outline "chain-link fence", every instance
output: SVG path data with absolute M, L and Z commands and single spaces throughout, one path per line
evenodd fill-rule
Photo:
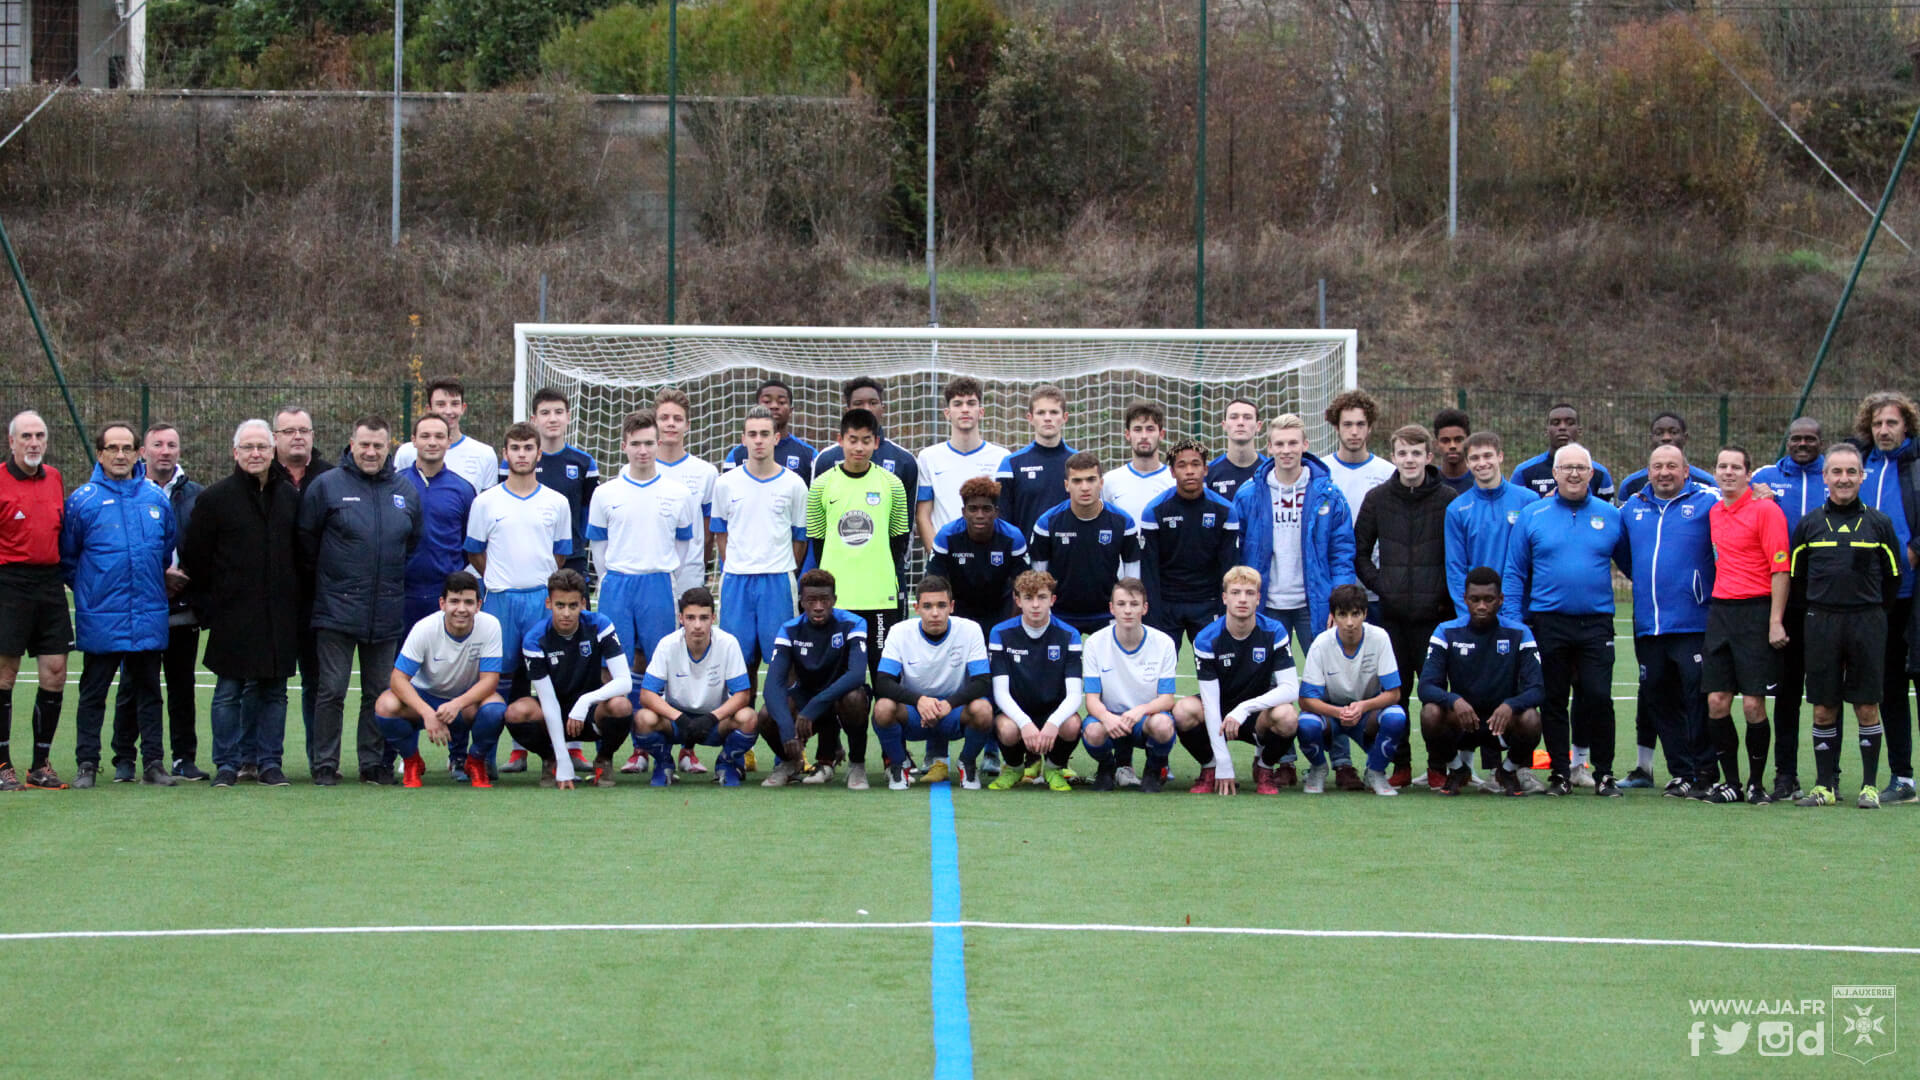
M 1376 430 L 1376 450 L 1383 452 L 1387 435 L 1400 424 L 1417 423 L 1431 427 L 1438 410 L 1455 407 L 1468 413 L 1474 431 L 1490 430 L 1502 434 L 1508 468 L 1546 449 L 1546 414 L 1553 405 L 1566 402 L 1579 410 L 1582 432 L 1580 440 L 1619 480 L 1644 467 L 1651 444 L 1650 427 L 1655 414 L 1675 412 L 1688 424 L 1690 460 L 1710 471 L 1713 449 L 1730 442 L 1745 446 L 1758 464 L 1775 460 L 1798 397 L 1794 395 L 1701 394 L 1559 390 L 1547 392 L 1429 388 L 1368 388 L 1381 403 L 1383 415 Z M 1821 395 L 1810 398 L 1803 413 L 1820 421 L 1828 441 L 1850 435 L 1859 396 Z
M 1457 407 L 1467 412 L 1475 429 L 1502 433 L 1509 468 L 1546 447 L 1546 412 L 1558 402 L 1570 403 L 1580 411 L 1582 441 L 1619 479 L 1645 466 L 1653 416 L 1671 410 L 1687 421 L 1697 465 L 1717 446 L 1731 441 L 1745 445 L 1759 462 L 1775 458 L 1797 398 L 1791 395 L 1621 393 L 1602 391 L 1509 391 L 1427 388 L 1368 388 L 1383 406 L 1374 449 L 1384 454 L 1388 433 L 1405 422 L 1431 425 L 1438 410 Z M 418 382 L 388 382 L 305 386 L 128 384 L 71 384 L 74 402 L 89 433 L 108 420 L 124 420 L 141 428 L 162 420 L 179 428 L 188 474 L 206 482 L 223 476 L 231 469 L 231 434 L 240 420 L 266 418 L 282 403 L 297 403 L 314 414 L 316 454 L 334 461 L 344 449 L 354 418 L 372 413 L 386 417 L 403 439 L 424 406 L 424 389 Z M 49 460 L 62 468 L 72 486 L 85 480 L 88 456 L 76 434 L 57 385 L 50 383 L 0 383 L 6 416 L 26 407 L 39 410 L 52 434 Z M 469 409 L 462 428 L 496 447 L 511 418 L 512 387 L 507 384 L 467 384 Z M 1849 435 L 1859 397 L 1821 394 L 1810 399 L 1804 413 L 1821 421 L 1829 440 Z

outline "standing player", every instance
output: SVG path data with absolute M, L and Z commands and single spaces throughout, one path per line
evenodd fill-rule
M 1026 447 L 1010 454 L 998 464 L 994 477 L 1001 485 L 999 516 L 1024 535 L 1028 535 L 1041 514 L 1056 505 L 1066 477 L 1066 462 L 1075 452 L 1063 439 L 1066 410 L 1064 393 L 1055 386 L 1044 384 L 1032 390 L 1028 414 L 1034 437 Z
M 1311 765 L 1302 789 L 1307 793 L 1323 793 L 1328 769 L 1322 744 L 1358 741 L 1367 752 L 1365 787 L 1381 797 L 1398 795 L 1386 772 L 1398 747 L 1408 737 L 1409 721 L 1401 700 L 1401 680 L 1388 631 L 1368 622 L 1364 588 L 1349 584 L 1334 589 L 1329 600 L 1335 626 L 1321 633 L 1309 649 L 1298 685 L 1300 744 Z
M 448 430 L 448 444 L 445 454 L 446 466 L 465 479 L 480 493 L 505 478 L 499 457 L 490 446 L 463 433 L 461 423 L 468 409 L 462 384 L 456 379 L 440 377 L 427 386 L 427 412 L 445 419 Z M 393 468 L 397 474 L 415 464 L 418 449 L 409 444 L 403 444 L 393 454 Z M 301 410 L 282 409 L 275 417 L 275 425 L 301 418 L 310 426 L 312 420 Z M 297 486 L 304 487 L 299 477 L 293 477 Z M 309 428 L 307 439 L 310 447 L 312 433 Z
M 770 378 L 760 384 L 756 392 L 756 404 L 768 409 L 773 417 L 778 440 L 774 458 L 804 479 L 814 476 L 815 447 L 788 431 L 793 405 L 792 391 L 782 379 Z M 737 444 L 726 455 L 723 471 L 739 467 L 746 458 L 746 446 Z
M 1781 672 L 1773 707 L 1776 774 L 1772 797 L 1778 801 L 1793 800 L 1803 795 L 1797 776 L 1801 704 L 1803 700 L 1806 674 L 1804 622 L 1807 608 L 1804 594 L 1790 590 L 1784 627 L 1789 638 L 1781 651 Z M 1822 430 L 1819 422 L 1807 416 L 1794 419 L 1786 431 L 1787 454 L 1777 462 L 1755 471 L 1754 487 L 1766 486 L 1786 516 L 1790 537 L 1804 514 L 1817 509 L 1826 501 Z
M 651 655 L 641 685 L 635 729 L 644 735 L 675 738 L 684 746 L 704 745 L 722 747 L 716 762 L 717 781 L 725 786 L 742 786 L 745 756 L 757 738 L 758 721 L 738 640 L 714 625 L 714 602 L 710 591 L 699 587 L 679 597 L 679 628 L 662 640 Z M 673 781 L 670 752 L 663 744 L 642 745 L 654 760 L 652 786 L 665 786 Z
M 414 452 L 412 465 L 395 470 L 413 485 L 419 497 L 424 521 L 421 541 L 406 566 L 405 617 L 409 628 L 440 609 L 446 578 L 451 573 L 464 570 L 468 563 L 464 547 L 467 525 L 477 488 L 447 466 L 448 425 L 442 416 L 429 412 L 416 419 L 411 443 Z
M 947 778 L 945 764 L 939 761 L 952 737 L 965 734 L 961 765 L 963 788 L 976 791 L 980 785 L 976 764 L 980 750 L 992 740 L 993 722 L 992 682 L 986 641 L 978 624 L 952 615 L 952 585 L 940 576 L 928 573 L 916 585 L 915 618 L 904 621 L 888 639 L 874 682 L 874 726 L 888 754 L 889 789 L 903 788 L 910 782 L 903 766 L 906 738 L 928 741 L 929 782 Z M 850 765 L 849 789 L 864 790 L 867 785 L 864 764 Z M 1014 769 L 1002 774 L 1019 776 Z
M 672 576 L 678 565 L 677 543 L 689 539 L 700 518 L 697 500 L 686 488 L 660 475 L 654 467 L 657 428 L 653 414 L 644 410 L 631 414 L 622 425 L 622 445 L 628 461 L 615 481 L 599 486 L 590 507 L 586 534 L 593 548 L 594 562 L 602 572 L 601 609 L 612 622 L 635 667 L 643 663 L 661 639 L 673 632 L 675 624 Z
M 1096 791 L 1136 785 L 1149 793 L 1161 790 L 1175 736 L 1174 708 L 1178 655 L 1176 640 L 1142 621 L 1151 611 L 1146 587 L 1139 579 L 1125 578 L 1115 584 L 1110 605 L 1113 622 L 1084 640 L 1082 662 L 1087 717 L 1082 730 L 1083 743 L 1099 765 L 1094 784 Z M 1130 765 L 1116 765 L 1114 747 L 1137 742 L 1146 744 L 1146 776 L 1135 777 Z
M 1618 798 L 1621 793 L 1611 771 L 1616 738 L 1611 687 L 1614 653 L 1614 603 L 1610 563 L 1630 567 L 1619 510 L 1592 491 L 1594 467 L 1584 447 L 1570 442 L 1555 453 L 1556 494 L 1523 511 L 1511 537 L 1502 590 L 1516 595 L 1541 651 L 1544 683 L 1543 730 L 1552 768 L 1546 795 L 1565 796 L 1572 792 L 1575 748 L 1590 748 L 1595 795 Z
M 1543 696 L 1542 669 L 1533 635 L 1523 624 L 1500 617 L 1503 600 L 1499 572 L 1483 565 L 1468 571 L 1466 589 L 1467 614 L 1436 627 L 1420 678 L 1422 733 L 1431 760 L 1447 762 L 1448 778 L 1435 794 L 1457 796 L 1471 781 L 1471 749 L 1488 744 L 1506 751 L 1495 772 L 1499 791 L 1512 797 L 1529 794 L 1519 780 L 1527 771 L 1541 732 L 1539 706 Z
M 1784 513 L 1774 501 L 1757 499 L 1750 490 L 1751 457 L 1743 447 L 1731 445 L 1719 449 L 1714 470 L 1721 498 L 1709 513 L 1716 571 L 1704 642 L 1705 654 L 1702 688 L 1707 694 L 1709 724 L 1717 746 L 1726 792 L 1717 791 L 1712 801 L 1737 801 L 1740 793 L 1737 746 L 1732 737 L 1731 709 L 1734 692 L 1742 695 L 1748 763 L 1747 803 L 1763 804 L 1774 801 L 1764 788 L 1764 771 L 1772 739 L 1765 699 L 1779 681 L 1778 651 L 1787 643 L 1784 620 L 1790 582 L 1789 536 Z
M 530 422 L 539 434 L 540 454 L 533 473 L 542 486 L 560 493 L 569 505 L 573 548 L 564 566 L 582 574 L 592 588 L 595 582 L 588 560 L 587 518 L 593 495 L 600 481 L 597 461 L 589 454 L 567 441 L 571 420 L 571 405 L 565 393 L 549 387 L 537 391 L 533 396 Z M 507 471 L 503 462 L 501 473 L 503 479 Z M 623 642 L 631 645 L 631 639 L 623 638 Z
M 1435 415 L 1433 431 L 1436 449 L 1436 464 L 1442 482 L 1460 495 L 1474 488 L 1476 480 L 1466 461 L 1466 443 L 1471 434 L 1470 419 L 1466 413 L 1458 409 L 1443 409 Z
M 577 572 L 560 568 L 549 575 L 544 616 L 527 627 L 521 643 L 521 662 L 515 672 L 505 724 L 516 740 L 544 760 L 540 787 L 574 788 L 577 752 L 561 753 L 559 748 L 574 739 L 591 738 L 597 743 L 596 760 L 588 774 L 595 787 L 614 786 L 611 756 L 636 728 L 630 695 L 632 680 L 626 652 L 611 623 L 603 614 L 586 609 L 586 582 Z M 655 762 L 670 761 L 664 744 L 658 744 Z
M 961 518 L 965 497 L 961 490 L 968 480 L 993 477 L 995 470 L 1008 455 L 1006 448 L 985 440 L 979 428 L 984 401 L 981 381 L 969 376 L 955 376 L 944 386 L 943 395 L 950 434 L 947 441 L 927 447 L 917 458 L 919 489 L 917 493 L 916 528 L 923 547 L 930 555 L 935 551 L 938 534 L 949 524 Z
M 874 414 L 878 426 L 875 433 L 879 443 L 872 457 L 874 462 L 900 479 L 917 518 L 917 503 L 920 489 L 919 468 L 916 457 L 886 436 L 884 425 L 886 414 L 883 383 L 872 376 L 858 376 L 843 385 L 843 402 L 846 409 L 864 409 Z M 813 476 L 817 477 L 844 460 L 845 453 L 836 443 L 820 451 L 813 462 Z
M 715 489 L 712 523 L 721 569 L 720 626 L 739 640 L 751 682 L 762 661 L 771 661 L 781 629 L 795 616 L 794 576 L 805 557 L 807 484 L 772 458 L 775 440 L 771 412 L 757 405 L 748 411 L 742 439 L 749 452 L 744 464 L 721 477 Z
M 961 484 L 962 517 L 942 527 L 931 546 L 926 572 L 942 577 L 955 586 L 954 613 L 987 628 L 1007 617 L 1011 603 L 1013 581 L 1029 568 L 1027 538 L 998 517 L 997 502 L 1001 485 L 989 477 L 977 476 Z
M 800 577 L 801 615 L 788 621 L 779 631 L 772 650 L 762 711 L 758 715 L 759 733 L 777 752 L 779 763 L 762 785 L 766 787 L 784 787 L 804 769 L 804 743 L 817 733 L 816 765 L 800 782 L 821 785 L 831 778 L 842 730 L 867 725 L 869 704 L 867 685 L 866 628 L 863 620 L 836 607 L 836 586 L 832 574 L 815 568 Z
M 1248 398 L 1236 398 L 1228 403 L 1223 419 L 1222 427 L 1227 439 L 1227 450 L 1209 464 L 1206 479 L 1207 488 L 1230 502 L 1234 499 L 1240 486 L 1255 475 L 1267 459 L 1260 452 L 1262 431 L 1257 408 Z
M 1255 768 L 1257 792 L 1277 795 L 1281 786 L 1275 773 L 1281 756 L 1298 729 L 1298 681 L 1288 644 L 1288 631 L 1282 623 L 1259 613 L 1263 589 L 1258 571 L 1239 565 L 1228 571 L 1222 582 L 1225 614 L 1203 631 L 1193 645 L 1199 694 L 1178 700 L 1173 712 L 1178 738 L 1202 768 L 1190 794 L 1237 794 L 1237 779 L 1228 744 L 1237 739 L 1258 747 Z
M 1557 490 L 1554 461 L 1559 450 L 1579 439 L 1581 431 L 1578 412 L 1571 404 L 1559 403 L 1549 409 L 1546 422 L 1548 441 L 1548 450 L 1521 463 L 1511 477 L 1512 481 L 1531 490 L 1540 498 L 1551 498 Z M 1607 469 L 1596 461 L 1591 461 L 1591 493 L 1601 499 L 1611 501 L 1615 494 L 1613 480 Z M 1514 600 L 1509 591 L 1509 602 Z
M 571 509 L 563 496 L 539 483 L 533 473 L 539 456 L 539 435 L 531 425 L 521 422 L 506 429 L 504 444 L 509 474 L 503 482 L 478 494 L 469 513 L 465 545 L 470 563 L 482 577 L 487 591 L 482 609 L 500 622 L 504 641 L 523 641 L 528 631 L 545 618 L 552 576 L 572 553 Z M 525 772 L 527 751 L 516 747 L 501 772 Z M 583 769 L 587 765 L 583 759 L 575 763 Z
M 1206 449 L 1195 440 L 1183 437 L 1169 448 L 1168 457 L 1175 486 L 1145 507 L 1138 524 L 1143 541 L 1142 570 L 1148 623 L 1171 639 L 1177 651 L 1183 635 L 1190 641 L 1222 614 L 1217 585 L 1225 571 L 1238 564 L 1240 521 L 1230 501 L 1206 487 Z
M 200 629 L 194 608 L 195 592 L 182 569 L 177 546 L 165 575 L 169 600 L 169 640 L 161 661 L 166 688 L 166 710 L 172 776 L 193 782 L 210 778 L 194 763 L 198 748 L 195 711 L 196 679 L 201 646 Z M 175 426 L 162 422 L 151 424 L 143 436 L 140 455 L 149 477 L 166 494 L 174 512 L 177 537 L 185 538 L 203 485 L 191 479 L 179 463 L 181 455 L 180 436 Z M 133 705 L 130 685 L 123 681 L 116 695 L 116 727 L 130 724 Z
M 1504 574 L 1511 532 L 1524 510 L 1538 500 L 1533 491 L 1504 479 L 1504 460 L 1500 435 L 1483 431 L 1469 437 L 1466 446 L 1467 467 L 1474 478 L 1474 489 L 1449 504 L 1445 520 L 1448 589 L 1457 610 L 1464 610 L 1465 577 L 1472 568 L 1484 565 Z M 1519 598 L 1505 595 L 1501 617 L 1514 622 L 1520 621 Z
M 1044 570 L 1034 570 L 1022 575 L 1014 584 L 1015 598 L 1020 614 L 995 626 L 988 635 L 987 647 L 991 662 L 995 729 L 1006 767 L 990 786 L 990 790 L 1006 790 L 1044 768 L 1045 782 L 1053 792 L 1071 791 L 1065 771 L 1080 737 L 1083 693 L 1081 635 L 1076 629 L 1052 616 L 1054 579 Z M 1030 753 L 1034 761 L 1022 771 Z M 1069 483 L 1075 473 L 1070 462 Z
M 1670 445 L 1683 453 L 1688 442 L 1686 421 L 1675 412 L 1662 412 L 1655 416 L 1650 427 L 1651 450 Z M 1623 479 L 1618 486 L 1616 501 L 1621 506 L 1649 482 L 1648 469 L 1641 469 Z M 1710 473 L 1689 463 L 1688 468 L 1689 482 L 1708 490 L 1717 490 L 1716 478 Z
M 1829 497 L 1821 507 L 1804 515 L 1794 531 L 1791 568 L 1795 589 L 1807 598 L 1807 698 L 1814 708 L 1813 734 L 1817 785 L 1795 804 L 1806 807 L 1830 806 L 1837 800 L 1842 702 L 1854 704 L 1863 769 L 1857 806 L 1876 809 L 1881 805 L 1876 783 L 1883 729 L 1879 718 L 1886 620 L 1908 569 L 1891 519 L 1859 498 L 1864 472 L 1861 452 L 1847 442 L 1826 449 L 1824 478 Z
M 1372 395 L 1356 388 L 1338 395 L 1326 408 L 1323 418 L 1336 432 L 1336 452 L 1324 460 L 1333 482 L 1341 491 L 1349 506 L 1357 511 L 1369 491 L 1392 478 L 1395 471 L 1391 462 L 1371 454 L 1368 445 L 1373 428 L 1378 423 L 1379 405 Z
M 1455 496 L 1432 465 L 1432 438 L 1425 428 L 1412 423 L 1395 430 L 1390 441 L 1395 477 L 1366 494 L 1356 519 L 1356 572 L 1379 596 L 1376 624 L 1387 632 L 1398 671 L 1411 675 L 1417 671 L 1436 625 L 1455 616 L 1446 576 L 1445 515 Z M 1397 741 L 1392 780 L 1397 787 L 1411 782 L 1408 739 Z M 1429 787 L 1445 783 L 1445 774 L 1431 766 L 1425 781 Z M 1410 706 L 1411 695 L 1402 695 L 1402 706 Z
M 1165 432 L 1165 411 L 1153 403 L 1136 401 L 1126 410 L 1123 433 L 1131 452 L 1129 462 L 1105 473 L 1102 479 L 1103 498 L 1137 522 L 1149 504 L 1175 485 L 1169 466 L 1161 461 L 1160 448 Z
M 1107 602 L 1113 586 L 1122 577 L 1140 577 L 1139 529 L 1131 516 L 1103 501 L 1099 460 L 1092 452 L 1079 452 L 1067 459 L 1065 485 L 1069 497 L 1041 515 L 1034 524 L 1030 549 L 1034 570 L 1049 574 L 1058 584 L 1057 596 L 1062 610 L 1052 615 L 1083 633 L 1090 633 L 1108 623 Z M 1057 593 L 1049 587 L 1049 610 Z
M 480 611 L 479 582 L 470 573 L 455 571 L 445 578 L 438 614 L 426 616 L 412 626 L 396 658 L 388 689 L 376 702 L 375 719 L 391 750 L 397 751 L 403 763 L 403 787 L 421 788 L 425 770 L 418 746 L 422 728 L 434 744 L 450 746 L 454 728 L 469 729 L 473 752 L 462 761 L 466 780 L 475 788 L 491 787 L 487 769 L 506 719 L 507 705 L 497 690 L 501 674 L 506 670 L 504 648 L 498 620 Z
M 1889 517 L 1901 552 L 1920 541 L 1920 444 L 1914 439 L 1920 420 L 1913 401 L 1901 392 L 1885 391 L 1867 395 L 1855 416 L 1854 444 L 1865 451 L 1859 500 Z M 1916 801 L 1912 762 L 1913 721 L 1909 704 L 1907 669 L 1909 627 L 1914 609 L 1915 556 L 1908 553 L 1899 584 L 1899 596 L 1890 611 L 1885 640 L 1881 710 L 1890 777 L 1882 802 L 1901 803 Z
M 655 465 L 659 471 L 694 494 L 701 507 L 701 525 L 690 540 L 677 543 L 679 565 L 675 572 L 673 594 L 677 597 L 689 589 L 706 585 L 707 567 L 712 558 L 712 544 L 708 527 L 718 472 L 711 464 L 689 452 L 686 445 L 690 413 L 690 402 L 685 392 L 675 387 L 659 391 L 654 406 L 658 432 Z
M 66 787 L 50 764 L 50 748 L 59 721 L 73 631 L 61 572 L 59 544 L 65 495 L 59 470 L 43 462 L 48 443 L 48 428 L 38 413 L 28 409 L 13 416 L 8 424 L 9 458 L 0 471 L 0 791 L 16 791 L 26 787 L 57 789 Z M 38 680 L 32 711 L 30 767 L 23 784 L 16 771 L 10 747 L 13 689 L 23 654 L 36 656 Z
M 1691 482 L 1689 467 L 1681 450 L 1664 445 L 1651 452 L 1648 469 L 1650 481 L 1622 504 L 1621 514 L 1629 555 L 1623 565 L 1633 587 L 1634 647 L 1640 673 L 1636 717 L 1638 760 L 1621 787 L 1652 787 L 1655 740 L 1666 748 L 1670 795 L 1711 798 L 1715 771 L 1702 687 L 1704 635 L 1709 625 L 1708 598 L 1714 590 L 1714 546 L 1710 517 L 1717 498 Z M 1718 801 L 1738 801 L 1738 785 L 1723 790 Z M 1736 739 L 1729 722 L 1724 738 Z M 1726 749 L 1736 754 L 1737 742 Z
M 878 419 L 866 409 L 851 409 L 842 416 L 839 441 L 845 459 L 816 478 L 807 495 L 807 534 L 813 545 L 813 564 L 836 575 L 843 605 L 868 623 L 870 664 L 875 669 L 890 628 L 900 617 L 898 572 L 909 541 L 911 511 L 904 486 L 894 473 L 873 467 L 872 456 L 877 445 Z M 849 739 L 853 763 L 864 764 L 864 730 L 857 741 Z

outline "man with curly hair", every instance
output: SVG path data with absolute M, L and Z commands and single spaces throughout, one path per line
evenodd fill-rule
M 1914 437 L 1920 426 L 1913 400 L 1898 391 L 1882 391 L 1867 395 L 1856 412 L 1853 443 L 1862 449 L 1864 472 L 1859 494 L 1860 502 L 1885 514 L 1892 522 L 1896 537 L 1910 568 L 1920 561 L 1920 549 L 1915 546 L 1920 536 L 1920 448 Z M 1913 762 L 1913 720 L 1908 702 L 1908 672 L 1911 664 L 1910 647 L 1920 641 L 1920 634 L 1914 627 L 1914 574 L 1902 574 L 1898 594 L 1888 618 L 1883 675 L 1882 713 L 1890 779 L 1880 801 L 1883 805 L 1916 802 Z

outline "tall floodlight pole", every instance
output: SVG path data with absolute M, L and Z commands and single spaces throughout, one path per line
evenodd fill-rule
M 677 98 L 678 79 L 677 60 L 677 0 L 669 0 L 669 25 L 667 145 L 667 212 L 666 323 L 676 323 L 677 201 Z
M 1206 230 L 1208 65 L 1207 58 L 1208 19 L 1206 0 L 1199 0 L 1197 102 L 1196 106 L 1197 140 L 1195 182 L 1195 304 L 1194 325 L 1197 330 L 1206 327 L 1205 305 L 1205 260 Z
M 935 109 L 937 76 L 938 0 L 928 0 L 927 16 L 928 20 L 926 96 L 926 161 L 925 254 L 928 277 L 929 326 L 939 327 L 938 301 L 937 297 L 935 175 L 937 122 Z
M 1450 241 L 1455 237 L 1457 230 L 1458 188 L 1459 21 L 1460 9 L 1459 0 L 1451 0 L 1449 17 L 1450 29 L 1449 175 L 1447 235 Z
M 394 27 L 394 72 L 391 179 L 391 204 L 390 208 L 391 228 L 390 244 L 397 247 L 400 241 L 401 223 L 400 214 L 402 143 L 402 112 L 404 0 L 395 0 Z

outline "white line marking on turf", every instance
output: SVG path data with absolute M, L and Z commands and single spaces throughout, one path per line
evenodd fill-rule
M 1682 948 L 1920 956 L 1920 947 L 1617 937 L 1416 931 L 1022 922 L 965 919 L 950 921 L 651 923 L 603 924 L 473 924 L 311 927 L 253 927 L 134 930 L 74 930 L 0 933 L 0 942 L 85 939 L 131 939 L 261 936 L 434 934 L 459 933 L 661 932 L 927 930 L 952 928 L 1057 933 L 1093 933 L 1408 940 Z

